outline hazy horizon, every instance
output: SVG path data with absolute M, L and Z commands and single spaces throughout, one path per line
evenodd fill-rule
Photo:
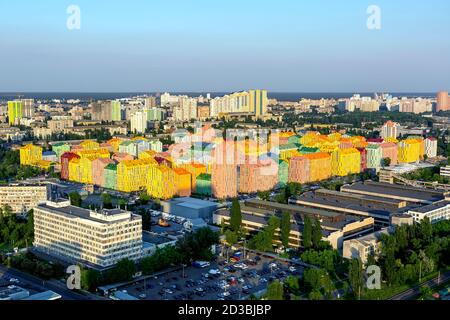
M 264 88 L 271 92 L 428 92 L 450 90 L 450 43 L 448 39 L 450 2 L 446 0 L 387 1 L 348 0 L 344 1 L 328 0 L 307 1 L 281 0 L 216 1 L 198 0 L 191 2 L 176 0 L 132 1 L 43 1 L 18 0 L 0 2 L 0 35 L 2 40 L 0 92 L 148 92 L 149 87 L 152 92 L 231 92 L 255 88 Z M 373 3 L 380 8 L 381 30 L 369 30 L 367 9 Z M 68 30 L 67 21 L 71 15 L 66 9 L 73 4 L 80 8 L 80 29 Z

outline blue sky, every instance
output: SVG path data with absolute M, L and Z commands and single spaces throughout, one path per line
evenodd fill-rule
M 450 90 L 450 2 L 446 0 L 370 0 L 258 0 L 130 0 L 126 1 L 102 0 L 13 0 L 0 0 L 0 92 L 13 91 L 122 91 L 229 91 L 263 87 L 271 91 L 322 92 L 370 92 L 375 91 L 432 92 L 444 89 Z M 381 30 L 368 30 L 366 26 L 368 5 L 377 4 L 381 10 Z M 67 6 L 77 4 L 81 10 L 81 30 L 67 30 Z

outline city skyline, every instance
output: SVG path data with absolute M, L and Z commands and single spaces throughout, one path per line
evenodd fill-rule
M 12 4 L 0 4 L 0 31 L 6 49 L 0 55 L 5 64 L 2 69 L 8 76 L 0 79 L 0 91 L 43 92 L 119 92 L 171 91 L 180 92 L 231 92 L 247 88 L 265 88 L 270 92 L 434 92 L 450 89 L 450 61 L 444 58 L 450 55 L 450 45 L 444 41 L 450 23 L 447 18 L 450 7 L 448 1 L 434 1 L 432 5 L 423 1 L 412 3 L 405 1 L 376 1 L 381 13 L 381 30 L 367 29 L 368 8 L 372 3 L 364 1 L 348 1 L 344 4 L 324 0 L 313 3 L 299 3 L 287 0 L 275 3 L 266 1 L 222 4 L 203 1 L 187 4 L 180 1 L 147 3 L 138 0 L 131 6 L 124 3 L 89 2 L 81 0 L 74 3 L 64 1 L 58 4 L 43 0 L 38 4 L 27 1 L 18 1 Z M 68 8 L 73 3 L 80 8 L 80 30 L 67 29 Z

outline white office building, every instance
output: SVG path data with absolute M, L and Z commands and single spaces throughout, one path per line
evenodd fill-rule
M 432 204 L 414 209 L 409 211 L 408 214 L 412 216 L 415 222 L 420 222 L 426 217 L 428 217 L 432 223 L 435 223 L 442 220 L 448 220 L 450 217 L 450 201 L 444 200 Z
M 119 261 L 125 258 L 136 261 L 141 258 L 143 245 L 142 236 L 142 217 L 127 211 L 117 209 L 94 211 L 72 206 L 68 200 L 59 200 L 55 201 L 49 201 L 34 208 L 34 230 L 35 236 L 34 247 L 39 251 L 71 262 L 80 263 L 90 267 L 101 269 L 113 266 Z

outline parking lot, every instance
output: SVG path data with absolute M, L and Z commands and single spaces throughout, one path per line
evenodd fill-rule
M 302 268 L 281 263 L 269 258 L 257 256 L 253 254 L 248 254 L 246 258 L 226 262 L 225 258 L 220 257 L 214 262 L 202 268 L 200 267 L 188 266 L 183 269 L 141 281 L 118 289 L 124 291 L 130 295 L 142 300 L 237 300 L 242 299 L 266 289 L 268 283 L 276 279 L 282 281 L 290 275 L 300 276 L 304 272 Z

